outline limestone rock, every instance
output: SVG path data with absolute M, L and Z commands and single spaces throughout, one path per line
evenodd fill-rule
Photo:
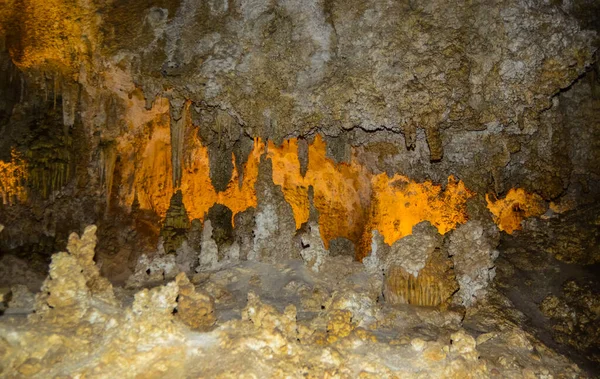
M 319 225 L 315 222 L 309 221 L 306 232 L 300 237 L 301 241 L 302 249 L 300 253 L 306 265 L 315 272 L 319 272 L 321 266 L 326 258 L 329 254 L 329 251 L 325 249 L 324 243 L 323 243 L 319 229 Z
M 11 295 L 8 304 L 9 309 L 7 313 L 19 312 L 20 313 L 28 313 L 32 312 L 35 308 L 35 295 L 24 285 L 19 284 L 13 285 L 10 289 Z
M 95 254 L 94 250 L 97 242 L 95 225 L 86 227 L 81 238 L 74 232 L 70 235 L 67 247 L 69 253 L 61 252 L 53 255 L 48 276 L 42 286 L 41 292 L 36 295 L 35 304 L 35 314 L 31 315 L 31 319 L 64 326 L 76 324 L 83 318 L 92 304 L 92 299 L 110 306 L 117 305 L 112 286 L 108 280 L 100 276 L 100 272 L 93 260 Z
M 242 320 L 249 321 L 257 328 L 269 330 L 271 331 L 276 330 L 288 337 L 295 338 L 297 332 L 296 329 L 296 307 L 292 305 L 286 307 L 283 314 L 279 313 L 275 308 L 262 302 L 259 296 L 252 292 L 248 292 L 247 299 L 248 299 L 246 307 L 242 311 Z
M 440 249 L 436 249 L 430 256 L 425 265 L 416 276 L 406 271 L 403 266 L 392 265 L 387 270 L 383 293 L 386 300 L 393 304 L 409 304 L 427 306 L 435 306 L 446 305 L 458 288 L 458 284 L 456 280 L 452 262 L 449 258 L 444 256 Z
M 583 283 L 573 280 L 569 280 L 562 285 L 563 296 L 559 297 L 552 295 L 545 298 L 540 305 L 541 312 L 551 320 L 553 338 L 557 341 L 572 347 L 592 361 L 600 362 L 600 357 L 597 353 L 600 343 L 600 298 L 599 293 L 595 291 L 593 283 Z
M 83 317 L 90 306 L 92 293 L 90 289 L 87 285 L 87 280 L 83 272 L 83 268 L 74 256 L 65 252 L 61 252 L 53 255 L 48 277 L 42 287 L 41 292 L 36 295 L 35 318 L 40 318 L 45 322 L 62 325 L 70 325 L 78 323 Z
M 451 335 L 452 345 L 451 343 L 450 352 L 455 354 L 459 354 L 466 359 L 472 361 L 476 361 L 479 356 L 476 349 L 476 340 L 465 331 L 466 330 L 461 329 Z
M 450 236 L 448 248 L 448 255 L 452 257 L 457 280 L 460 288 L 455 296 L 456 302 L 465 306 L 469 306 L 485 295 L 487 287 L 495 276 L 494 261 L 498 257 L 498 252 L 495 248 L 498 240 L 498 234 L 497 229 L 493 226 L 488 226 L 484 231 L 484 225 L 479 221 L 472 220 L 454 230 Z
M 206 329 L 210 327 L 215 323 L 216 319 L 214 312 L 214 299 L 206 293 L 197 291 L 187 277 L 185 273 L 179 273 L 175 280 L 179 289 L 179 293 L 177 297 L 177 318 L 193 329 Z
M 100 270 L 94 261 L 95 249 L 97 242 L 97 238 L 96 234 L 97 228 L 94 224 L 86 227 L 83 234 L 80 238 L 76 233 L 72 233 L 69 237 L 67 249 L 71 255 L 75 257 L 82 269 L 82 273 L 86 279 L 86 283 L 90 290 L 92 295 L 106 302 L 111 303 L 115 302 L 112 284 L 105 278 L 100 275 Z
M 151 339 L 154 336 L 159 336 L 168 334 L 174 332 L 176 329 L 172 322 L 173 318 L 173 311 L 177 306 L 176 298 L 179 291 L 178 285 L 174 282 L 169 282 L 168 284 L 150 289 L 145 288 L 135 294 L 133 303 L 130 309 L 127 310 L 125 318 L 134 335 L 143 340 Z
M 441 245 L 442 237 L 434 226 L 431 225 L 427 220 L 414 226 L 412 230 L 412 234 L 400 239 L 392 245 L 388 256 L 385 265 L 389 267 L 394 266 L 400 266 L 410 274 L 414 276 L 418 276 L 421 269 L 424 268 L 434 250 Z
M 218 246 L 212 236 L 213 230 L 210 220 L 206 220 L 204 224 L 202 234 L 201 251 L 199 259 L 199 265 L 196 271 L 203 270 L 209 270 L 216 267 L 218 260 L 219 255 Z
M 353 323 L 353 317 L 352 312 L 345 310 L 336 310 L 328 315 L 327 327 L 327 331 L 328 335 L 327 340 L 330 344 L 334 342 L 341 338 L 347 337 L 356 327 L 356 323 Z
M 186 240 L 186 236 L 190 228 L 190 221 L 184 204 L 183 203 L 183 196 L 181 190 L 179 190 L 170 198 L 170 204 L 165 217 L 160 233 L 163 240 L 165 254 L 175 254 L 177 250 L 182 244 Z
M 128 278 L 126 285 L 129 288 L 139 288 L 149 284 L 155 284 L 162 283 L 166 281 L 174 279 L 175 277 L 180 271 L 175 256 L 171 254 L 161 256 L 159 251 L 159 255 L 151 258 L 144 254 L 139 258 L 133 275 Z
M 272 161 L 263 155 L 260 162 L 258 178 L 256 184 L 258 203 L 255 215 L 253 250 L 249 257 L 251 259 L 268 262 L 278 262 L 300 257 L 298 249 L 292 243 L 296 230 L 296 226 L 291 206 L 286 201 L 280 187 L 274 184 L 272 176 Z
M 184 240 L 179 248 L 177 248 L 175 256 L 176 256 L 175 261 L 179 270 L 186 273 L 192 273 L 195 269 L 198 263 L 198 252 L 196 251 L 189 245 L 187 240 Z

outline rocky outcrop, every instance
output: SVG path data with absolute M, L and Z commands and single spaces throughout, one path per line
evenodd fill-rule
M 296 231 L 296 225 L 291 206 L 287 203 L 280 187 L 274 184 L 272 177 L 273 168 L 271 160 L 263 156 L 260 164 L 256 190 L 258 201 L 255 216 L 255 226 L 253 232 L 253 251 L 249 254 L 248 259 L 270 262 L 284 261 L 288 259 L 299 258 L 299 248 L 293 244 L 293 237 Z
M 193 329 L 199 329 L 203 330 L 211 327 L 216 321 L 214 306 L 214 299 L 206 293 L 197 291 L 187 277 L 185 273 L 179 273 L 175 280 L 179 289 L 177 300 L 177 318 Z
M 103 301 L 106 295 L 87 286 L 85 272 L 76 257 L 89 249 L 92 233 L 87 232 L 70 245 L 74 254 L 59 253 L 54 256 L 51 270 L 42 293 L 37 295 L 36 314 L 29 318 L 0 317 L 0 374 L 4 376 L 31 376 L 50 377 L 63 375 L 120 377 L 211 376 L 323 377 L 336 375 L 346 377 L 374 376 L 378 377 L 411 376 L 416 372 L 437 377 L 540 376 L 580 376 L 584 373 L 569 361 L 544 345 L 519 327 L 521 321 L 510 316 L 514 308 L 492 296 L 467 315 L 429 307 L 383 306 L 376 301 L 382 285 L 376 277 L 368 275 L 360 264 L 343 256 L 327 258 L 317 274 L 299 262 L 271 264 L 251 261 L 219 268 L 201 277 L 203 289 L 228 288 L 232 292 L 214 299 L 194 287 L 182 272 L 174 281 L 134 293 L 121 289 L 115 290 L 123 304 Z M 363 359 L 368 350 L 369 360 Z
M 187 234 L 190 229 L 190 221 L 184 205 L 182 192 L 179 190 L 170 198 L 170 205 L 166 213 L 165 218 L 160 233 L 163 243 L 165 253 L 170 254 L 175 254 L 177 250 L 182 244 L 186 240 Z
M 457 280 L 460 288 L 455 295 L 455 301 L 461 305 L 469 306 L 485 296 L 487 287 L 489 286 L 495 275 L 494 262 L 499 253 L 496 249 L 498 242 L 498 232 L 495 226 L 489 224 L 485 225 L 477 221 L 469 221 L 452 232 L 448 243 L 447 254 L 452 257 Z
M 598 355 L 600 327 L 600 297 L 598 291 L 595 291 L 592 283 L 580 283 L 575 280 L 569 280 L 562 285 L 562 296 L 550 295 L 544 299 L 539 306 L 542 313 L 552 321 L 552 333 L 555 340 L 563 344 L 570 346 L 586 356 L 591 361 L 600 362 L 600 355 Z
M 35 313 L 32 318 L 46 322 L 66 326 L 78 323 L 86 314 L 92 306 L 92 301 L 100 301 L 110 305 L 117 305 L 112 286 L 108 280 L 100 275 L 98 268 L 93 260 L 96 243 L 96 225 L 86 227 L 81 239 L 76 233 L 71 234 L 67 248 L 68 252 L 61 252 L 53 255 L 48 277 L 43 284 L 41 292 L 36 295 Z

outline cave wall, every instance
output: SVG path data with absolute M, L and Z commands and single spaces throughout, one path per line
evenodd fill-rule
M 87 2 L 71 0 L 36 1 L 10 0 L 0 13 L 1 86 L 0 99 L 0 157 L 7 166 L 1 174 L 16 183 L 17 191 L 4 185 L 0 216 L 6 228 L 0 240 L 1 251 L 53 252 L 65 245 L 67 234 L 90 223 L 100 224 L 100 255 L 132 267 L 141 253 L 156 250 L 162 222 L 175 191 L 181 188 L 189 219 L 201 219 L 214 203 L 225 204 L 236 215 L 257 207 L 265 215 L 256 194 L 261 156 L 266 153 L 273 162 L 273 178 L 295 214 L 280 216 L 295 221 L 296 229 L 308 220 L 308 187 L 313 185 L 315 205 L 325 222 L 327 212 L 358 215 L 352 226 L 323 238 L 348 237 L 357 245 L 370 247 L 369 219 L 373 219 L 372 178 L 382 175 L 382 192 L 395 190 L 394 174 L 408 178 L 399 182 L 431 183 L 446 191 L 452 174 L 474 195 L 459 213 L 477 219 L 490 219 L 485 196 L 505 197 L 511 188 L 523 188 L 561 211 L 593 200 L 599 195 L 598 118 L 598 66 L 594 58 L 597 41 L 594 19 L 587 15 L 584 1 L 573 5 L 535 1 L 470 2 L 466 3 L 396 1 L 196 1 L 152 0 Z M 316 184 L 329 181 L 349 185 L 347 192 L 320 191 Z M 323 192 L 333 199 L 344 198 L 339 206 L 318 206 Z M 24 161 L 24 174 L 16 170 L 12 150 Z M 349 192 L 359 206 L 346 203 Z M 310 148 L 324 141 L 317 155 Z M 320 227 L 321 236 L 335 228 Z M 301 187 L 294 196 L 293 183 Z

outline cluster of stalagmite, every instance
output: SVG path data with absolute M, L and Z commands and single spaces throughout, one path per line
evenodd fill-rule
M 265 377 L 416 377 L 425 374 L 436 377 L 532 377 L 558 375 L 576 376 L 581 373 L 577 367 L 499 314 L 489 314 L 498 303 L 488 301 L 477 308 L 466 322 L 478 324 L 478 336 L 464 328 L 461 321 L 464 315 L 435 307 L 417 307 L 378 302 L 381 292 L 381 279 L 365 270 L 363 265 L 344 256 L 328 257 L 321 264 L 317 273 L 296 260 L 287 263 L 242 262 L 195 276 L 191 282 L 185 273 L 179 273 L 174 280 L 165 280 L 153 287 L 133 292 L 108 286 L 92 260 L 96 227 L 87 227 L 82 237 L 72 234 L 68 251 L 54 254 L 49 276 L 36 299 L 35 312 L 27 318 L 16 315 L 0 317 L 0 376 L 50 377 L 61 376 L 124 377 L 136 376 L 153 377 L 175 376 L 216 377 L 260 376 Z M 438 303 L 425 295 L 415 303 Z M 426 273 L 433 264 L 428 260 L 418 275 Z M 440 249 L 435 249 L 430 260 L 438 259 Z

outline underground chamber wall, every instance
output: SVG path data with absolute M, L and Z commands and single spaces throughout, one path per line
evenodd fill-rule
M 598 375 L 599 285 L 595 270 L 600 260 L 598 218 L 600 104 L 594 2 L 519 2 L 452 4 L 445 2 L 237 1 L 67 2 L 9 1 L 0 10 L 0 296 L 0 376 L 181 377 L 590 377 Z

